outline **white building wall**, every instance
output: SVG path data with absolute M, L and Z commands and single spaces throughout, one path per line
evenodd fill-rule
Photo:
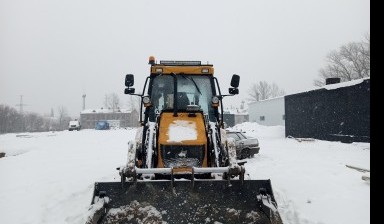
M 249 104 L 248 113 L 249 111 L 249 122 L 256 122 L 259 124 L 268 126 L 281 125 L 285 126 L 285 111 L 284 96 L 280 97 L 279 97 L 271 99 L 255 102 Z M 263 119 L 264 116 L 264 121 Z

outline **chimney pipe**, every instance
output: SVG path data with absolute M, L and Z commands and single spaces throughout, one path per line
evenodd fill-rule
M 340 78 L 327 78 L 326 81 L 326 85 L 340 83 Z

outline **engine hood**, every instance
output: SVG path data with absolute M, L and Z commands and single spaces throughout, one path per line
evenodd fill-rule
M 159 144 L 162 145 L 206 145 L 207 141 L 203 115 L 200 113 L 196 113 L 195 116 L 188 116 L 188 113 L 179 112 L 177 117 L 173 117 L 173 113 L 163 113 L 160 120 L 159 129 Z

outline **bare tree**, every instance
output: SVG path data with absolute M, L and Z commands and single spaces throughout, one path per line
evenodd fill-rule
M 51 118 L 47 119 L 42 116 L 35 113 L 21 113 L 15 109 L 10 107 L 6 105 L 0 105 L 0 133 L 8 133 L 23 132 L 27 131 L 29 132 L 44 131 L 48 131 L 51 124 Z
M 58 123 L 59 121 L 58 127 L 59 125 L 58 130 L 64 130 L 66 129 L 68 124 L 71 119 L 68 115 L 67 109 L 63 106 L 60 106 L 58 109 Z
M 120 100 L 117 94 L 116 93 L 112 93 L 110 94 L 106 94 L 105 97 L 104 104 L 106 108 L 110 108 L 114 111 L 119 107 L 120 101 Z
M 35 113 L 29 113 L 25 115 L 25 130 L 29 132 L 44 131 L 49 131 L 45 129 L 44 128 L 44 121 L 43 117 Z
M 340 78 L 342 82 L 368 77 L 370 77 L 370 38 L 369 34 L 367 34 L 364 41 L 358 42 L 354 42 L 341 46 L 339 50 L 334 50 L 329 53 L 326 58 L 327 65 L 319 70 L 319 79 L 314 79 L 314 86 L 321 86 L 325 85 L 325 80 L 328 78 Z
M 5 133 L 12 132 L 12 119 L 17 113 L 17 112 L 14 108 L 10 108 L 9 106 L 4 105 L 0 105 L 0 133 Z
M 285 95 L 286 94 L 285 90 L 284 90 L 279 87 L 278 87 L 276 83 L 272 83 L 271 88 L 271 93 L 270 98 L 272 98 Z
M 25 122 L 24 115 L 18 112 L 17 110 L 6 105 L 0 105 L 0 133 L 4 133 L 21 132 L 25 131 Z
M 260 81 L 257 83 L 253 83 L 250 88 L 248 92 L 249 96 L 248 100 L 251 102 L 263 100 L 285 95 L 285 91 L 277 86 L 275 83 L 269 84 L 268 82 L 264 81 Z

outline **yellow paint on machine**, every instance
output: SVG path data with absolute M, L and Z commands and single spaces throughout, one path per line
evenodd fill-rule
M 160 145 L 189 145 L 193 146 L 200 145 L 204 145 L 204 158 L 203 162 L 202 167 L 207 167 L 207 139 L 203 115 L 200 113 L 196 113 L 194 118 L 193 116 L 189 117 L 187 113 L 183 112 L 179 112 L 177 117 L 173 117 L 173 113 L 163 113 L 160 119 L 159 129 L 158 150 L 158 167 L 163 169 L 164 165 L 160 151 Z M 172 125 L 176 123 L 176 121 L 183 121 L 191 124 L 195 123 L 196 133 L 196 139 L 183 140 L 178 142 L 176 141 L 170 141 L 173 139 L 169 139 L 169 130 Z M 180 168 L 174 171 L 177 172 L 184 172 L 182 171 L 190 172 L 190 168 Z
M 153 74 L 157 74 L 156 69 L 162 69 L 162 74 L 169 74 L 173 73 L 178 74 L 182 73 L 185 74 L 194 74 L 198 75 L 200 74 L 209 75 L 213 75 L 214 73 L 214 68 L 211 66 L 204 65 L 196 66 L 184 66 L 186 67 L 178 66 L 168 66 L 160 65 L 156 65 L 151 67 L 151 73 Z M 203 73 L 202 70 L 204 69 L 208 69 L 208 73 Z

